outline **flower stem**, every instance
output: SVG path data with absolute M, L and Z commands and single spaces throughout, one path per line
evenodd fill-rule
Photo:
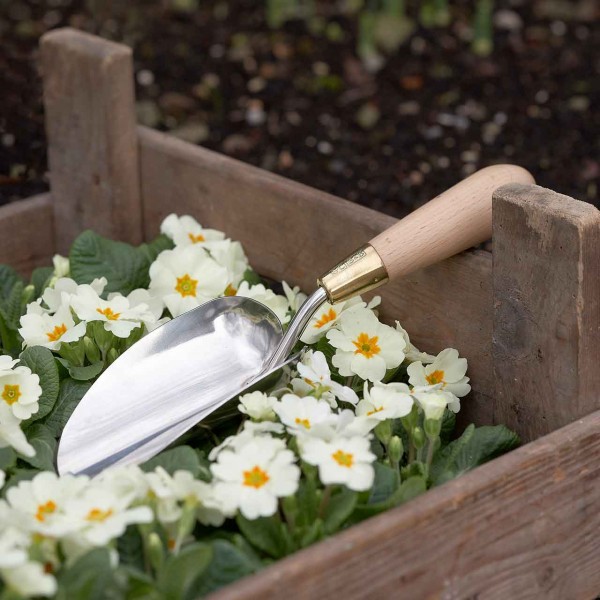
M 319 508 L 318 513 L 318 518 L 324 519 L 325 510 L 326 511 L 330 501 L 333 488 L 334 487 L 329 485 L 325 487 Z

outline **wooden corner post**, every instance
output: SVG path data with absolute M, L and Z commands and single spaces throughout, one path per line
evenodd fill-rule
M 45 34 L 41 41 L 45 112 L 51 189 L 54 205 L 57 251 L 65 252 L 78 233 L 88 227 L 104 235 L 136 244 L 142 242 L 142 218 L 132 59 L 131 50 L 126 46 L 103 40 L 88 34 L 71 29 L 58 29 Z
M 505 424 L 519 433 L 524 441 L 529 441 L 559 428 L 600 408 L 600 211 L 593 206 L 537 186 L 513 185 L 496 190 L 493 203 L 493 279 L 494 311 L 493 358 L 495 382 L 494 422 Z

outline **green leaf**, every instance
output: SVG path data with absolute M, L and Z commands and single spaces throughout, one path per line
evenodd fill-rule
M 106 588 L 110 586 L 113 580 L 113 573 L 110 561 L 110 556 L 108 548 L 98 548 L 91 551 L 80 558 L 69 568 L 60 572 L 58 576 L 58 591 L 56 595 L 57 600 L 103 600 L 107 597 L 105 593 Z
M 52 411 L 43 422 L 55 438 L 60 436 L 68 420 L 78 404 L 85 394 L 91 388 L 91 383 L 78 381 L 68 378 L 61 382 L 57 399 Z
M 90 365 L 84 366 L 74 366 L 69 364 L 67 368 L 70 375 L 74 380 L 81 381 L 89 381 L 97 377 L 102 371 L 105 365 L 103 361 L 99 361 Z
M 91 283 L 95 278 L 106 277 L 108 282 L 103 293 L 119 292 L 125 295 L 138 288 L 148 287 L 149 281 L 150 252 L 146 247 L 142 250 L 125 243 L 106 239 L 89 230 L 78 236 L 71 247 L 70 256 L 70 264 L 71 276 L 78 284 Z
M 120 564 L 125 564 L 143 571 L 144 569 L 144 556 L 143 541 L 138 527 L 134 525 L 129 525 L 124 534 L 117 539 L 117 548 L 119 555 Z
M 19 280 L 14 285 L 7 297 L 0 302 L 0 314 L 8 328 L 15 331 L 19 328 L 20 322 L 20 318 L 24 311 L 25 307 L 23 301 L 24 283 Z
M 248 268 L 244 273 L 242 280 L 247 282 L 251 286 L 263 283 L 263 281 L 259 275 L 255 271 L 250 268 Z
M 170 556 L 165 563 L 157 578 L 158 587 L 162 593 L 165 600 L 191 600 L 198 597 L 198 591 L 201 586 L 204 575 L 212 560 L 214 555 L 212 547 L 205 543 L 194 543 L 182 549 L 178 555 Z
M 175 248 L 172 240 L 164 234 L 160 234 L 151 242 L 147 244 L 142 244 L 138 247 L 138 251 L 146 258 L 149 264 L 155 261 L 157 257 L 162 251 Z
M 54 271 L 53 267 L 37 267 L 33 272 L 31 278 L 31 283 L 34 287 L 34 294 L 35 298 L 39 298 L 43 293 L 45 289 L 49 285 L 50 281 L 54 275 Z
M 51 431 L 46 425 L 39 423 L 35 423 L 25 430 L 25 433 L 29 442 L 35 449 L 36 455 L 32 457 L 28 457 L 18 456 L 21 460 L 34 467 L 41 470 L 55 471 L 55 461 L 57 446 L 57 442 Z
M 121 594 L 115 598 L 125 598 L 128 600 L 163 600 L 163 596 L 156 587 L 154 580 L 148 575 L 142 571 L 122 564 L 114 572 L 115 578 L 118 582 Z
M 444 446 L 451 441 L 452 435 L 454 432 L 456 421 L 456 414 L 450 410 L 446 409 L 443 416 L 442 424 L 440 433 L 440 437 L 442 446 Z
M 471 424 L 465 430 L 461 436 L 440 450 L 435 456 L 430 471 L 430 477 L 433 484 L 438 485 L 455 478 L 464 473 L 496 457 L 513 449 L 519 445 L 519 439 L 516 433 L 512 432 L 503 425 L 476 427 Z
M 16 283 L 21 281 L 20 277 L 14 269 L 8 265 L 0 264 L 0 301 L 8 299 Z
M 163 451 L 140 466 L 146 472 L 150 472 L 154 470 L 159 466 L 163 467 L 172 476 L 177 470 L 185 470 L 189 471 L 196 477 L 200 474 L 201 470 L 200 461 L 197 454 L 194 449 L 189 446 L 180 446 Z
M 33 469 L 20 468 L 13 471 L 12 475 L 7 481 L 1 491 L 2 496 L 5 497 L 8 489 L 18 484 L 22 481 L 28 481 L 32 479 L 39 473 L 39 470 Z
M 233 582 L 243 577 L 256 572 L 261 565 L 257 563 L 255 558 L 230 542 L 225 540 L 216 540 L 210 543 L 213 551 L 213 558 L 203 575 L 195 592 L 195 598 L 205 595 Z
M 358 497 L 357 493 L 343 486 L 341 489 L 332 495 L 326 508 L 323 518 L 325 533 L 329 535 L 340 529 L 344 523 L 350 516 L 353 512 L 356 506 Z
M 285 524 L 281 522 L 278 516 L 264 517 L 252 520 L 246 519 L 243 515 L 239 514 L 236 519 L 237 524 L 241 532 L 252 546 L 274 558 L 280 558 L 290 553 L 293 549 L 293 542 Z
M 57 364 L 51 351 L 45 347 L 39 346 L 32 346 L 21 353 L 19 359 L 21 364 L 29 368 L 31 371 L 39 376 L 42 393 L 39 399 L 39 409 L 37 413 L 33 414 L 27 422 L 37 421 L 50 413 L 55 403 L 58 396 L 60 383 Z
M 314 478 L 308 478 L 302 477 L 300 481 L 299 488 L 294 497 L 297 504 L 297 511 L 295 517 L 296 524 L 300 528 L 304 528 L 310 526 L 316 519 L 318 515 L 319 503 L 319 498 L 317 495 L 317 489 Z M 283 500 L 285 504 L 286 499 Z
M 15 466 L 17 458 L 15 451 L 9 447 L 0 448 L 0 470 L 6 471 L 11 468 Z
M 375 477 L 368 503 L 371 504 L 376 504 L 384 501 L 390 497 L 396 490 L 399 484 L 399 476 L 395 469 L 383 464 L 377 462 L 373 465 L 375 470 Z

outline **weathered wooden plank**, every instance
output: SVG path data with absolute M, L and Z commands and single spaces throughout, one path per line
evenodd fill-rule
M 142 235 L 132 57 L 130 48 L 71 29 L 58 29 L 45 34 L 40 42 L 44 83 L 44 97 L 51 187 L 55 204 L 57 245 L 64 253 L 76 235 L 85 229 L 92 228 L 99 233 L 133 243 L 140 243 Z
M 229 236 L 242 242 L 251 262 L 261 274 L 276 279 L 283 279 L 308 291 L 314 290 L 317 277 L 353 250 L 394 223 L 395 219 L 199 147 L 191 145 L 140 126 L 139 130 L 145 235 L 147 239 L 155 236 L 164 217 L 172 212 L 193 215 L 204 225 L 224 230 Z M 475 393 L 465 404 L 466 418 L 482 423 L 491 422 L 491 405 L 488 394 L 492 384 L 491 349 L 492 320 L 491 301 L 491 256 L 488 252 L 474 251 L 459 256 L 405 278 L 378 291 L 384 298 L 384 318 L 399 318 L 414 338 L 414 343 L 426 350 L 440 350 L 448 346 L 457 347 L 468 359 Z
M 600 587 L 600 546 L 597 535 L 600 527 L 600 411 L 489 463 L 402 506 L 347 530 L 328 540 L 290 557 L 211 596 L 215 600 L 343 598 L 347 600 L 370 598 L 424 599 L 468 599 L 542 598 L 551 600 L 595 598 Z
M 600 211 L 593 206 L 536 186 L 511 185 L 500 188 L 494 196 L 494 329 L 493 352 L 496 383 L 494 401 L 494 419 L 516 430 L 526 440 L 535 439 L 599 408 L 600 370 L 597 365 L 600 358 Z
M 8 204 L 0 207 L 0 263 L 12 265 L 19 273 L 28 277 L 32 270 L 38 266 L 49 265 L 55 252 L 55 243 L 53 221 L 53 204 L 50 194 L 43 194 L 24 200 Z

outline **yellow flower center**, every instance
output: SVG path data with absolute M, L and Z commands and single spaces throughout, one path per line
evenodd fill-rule
M 377 344 L 378 340 L 378 336 L 369 337 L 368 334 L 363 332 L 359 334 L 356 340 L 352 342 L 356 348 L 355 354 L 361 354 L 370 359 L 375 355 L 380 353 L 381 349 Z
M 311 428 L 311 424 L 309 420 L 307 419 L 300 419 L 298 416 L 295 420 L 295 423 L 304 427 L 307 429 L 309 429 Z
M 52 332 L 46 333 L 47 336 L 49 341 L 53 342 L 58 340 L 65 332 L 66 334 L 67 328 L 66 326 L 63 322 L 63 324 L 55 326 Z
M 188 233 L 188 236 L 192 243 L 197 243 L 206 241 L 204 236 L 201 234 L 195 235 L 191 233 Z
M 7 404 L 11 405 L 17 402 L 22 394 L 21 394 L 19 385 L 9 385 L 5 385 L 2 393 L 2 397 Z
M 314 327 L 319 329 L 329 322 L 334 321 L 337 317 L 337 312 L 331 307 L 328 312 L 323 314 L 319 320 L 315 323 Z
M 268 482 L 270 478 L 267 473 L 258 466 L 254 466 L 252 470 L 246 471 L 243 472 L 244 478 L 244 485 L 258 489 L 263 486 Z
M 237 289 L 235 288 L 230 284 L 228 284 L 225 290 L 224 295 L 227 296 L 235 296 L 237 292 Z
M 354 459 L 353 454 L 344 452 L 340 449 L 335 452 L 332 457 L 339 465 L 344 467 L 351 468 L 354 463 Z
M 50 500 L 43 504 L 38 506 L 37 512 L 35 516 L 36 519 L 41 522 L 45 521 L 46 516 L 51 514 L 55 512 L 57 508 L 56 503 Z
M 444 383 L 444 379 L 445 373 L 443 370 L 436 370 L 434 371 L 428 375 L 426 377 L 427 382 L 431 385 L 439 384 L 440 383 Z
M 383 406 L 379 407 L 376 407 L 372 410 L 366 413 L 367 416 L 369 416 L 382 411 L 383 410 Z
M 182 278 L 177 278 L 177 284 L 175 289 L 182 297 L 191 296 L 196 297 L 196 288 L 198 284 L 198 280 L 192 279 L 189 274 L 185 274 Z
M 103 522 L 113 514 L 113 509 L 104 510 L 97 508 L 92 508 L 86 516 L 86 520 L 96 522 Z
M 100 314 L 104 315 L 109 320 L 118 320 L 120 316 L 120 313 L 114 313 L 110 307 L 103 309 L 97 308 L 96 311 Z

